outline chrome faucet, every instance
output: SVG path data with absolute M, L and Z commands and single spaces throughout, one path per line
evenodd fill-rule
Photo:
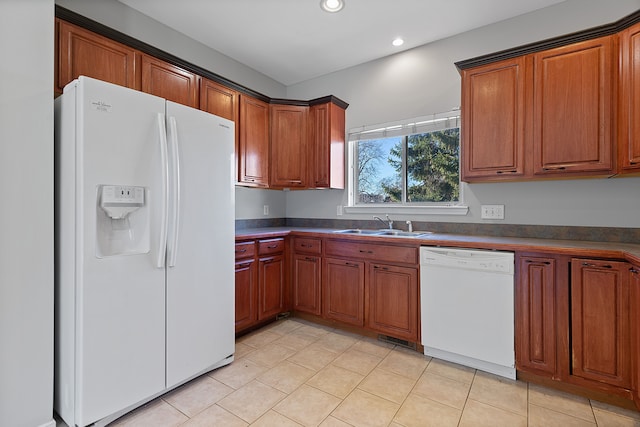
M 407 219 L 406 223 L 408 227 L 408 232 L 413 232 L 413 230 L 412 221 L 408 220 Z
M 372 218 L 381 222 L 390 229 L 393 229 L 393 221 L 390 219 L 388 213 L 386 216 L 385 214 L 386 220 L 386 221 L 377 216 L 375 216 Z

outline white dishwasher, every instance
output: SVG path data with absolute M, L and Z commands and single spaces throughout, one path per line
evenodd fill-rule
M 514 253 L 507 252 L 436 247 L 420 247 L 421 330 L 424 354 L 506 377 L 515 379 L 514 323 Z

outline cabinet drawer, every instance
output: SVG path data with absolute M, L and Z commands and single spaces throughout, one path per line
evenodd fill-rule
M 358 258 L 373 259 L 382 261 L 414 264 L 418 263 L 418 247 L 405 247 L 354 242 L 349 242 L 334 240 L 327 240 L 326 245 L 326 256 L 332 256 Z
M 254 241 L 250 241 L 246 242 L 239 242 L 235 244 L 235 258 L 237 259 L 250 258 L 254 257 L 255 251 L 255 245 Z
M 283 252 L 284 248 L 284 238 L 278 238 L 276 239 L 262 240 L 258 241 L 258 255 L 265 255 Z
M 295 252 L 301 252 L 315 254 L 321 254 L 321 240 L 314 238 L 306 238 L 296 237 L 294 240 L 294 248 Z

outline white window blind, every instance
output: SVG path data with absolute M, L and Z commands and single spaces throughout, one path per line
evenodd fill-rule
M 353 141 L 368 140 L 427 133 L 460 127 L 460 109 L 454 109 L 449 111 L 411 119 L 375 125 L 363 126 L 356 128 L 350 129 L 348 136 L 348 140 Z

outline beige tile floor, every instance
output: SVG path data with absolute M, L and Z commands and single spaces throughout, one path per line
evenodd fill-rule
M 512 381 L 472 369 L 426 357 L 422 354 L 395 346 L 295 319 L 288 319 L 277 322 L 236 340 L 236 359 L 232 364 L 198 378 L 112 423 L 111 427 L 220 426 L 226 427 L 245 426 L 311 426 L 334 427 L 346 426 L 439 427 L 526 426 L 554 427 L 592 426 L 609 427 L 640 426 L 640 413 L 626 410 L 519 381 Z

